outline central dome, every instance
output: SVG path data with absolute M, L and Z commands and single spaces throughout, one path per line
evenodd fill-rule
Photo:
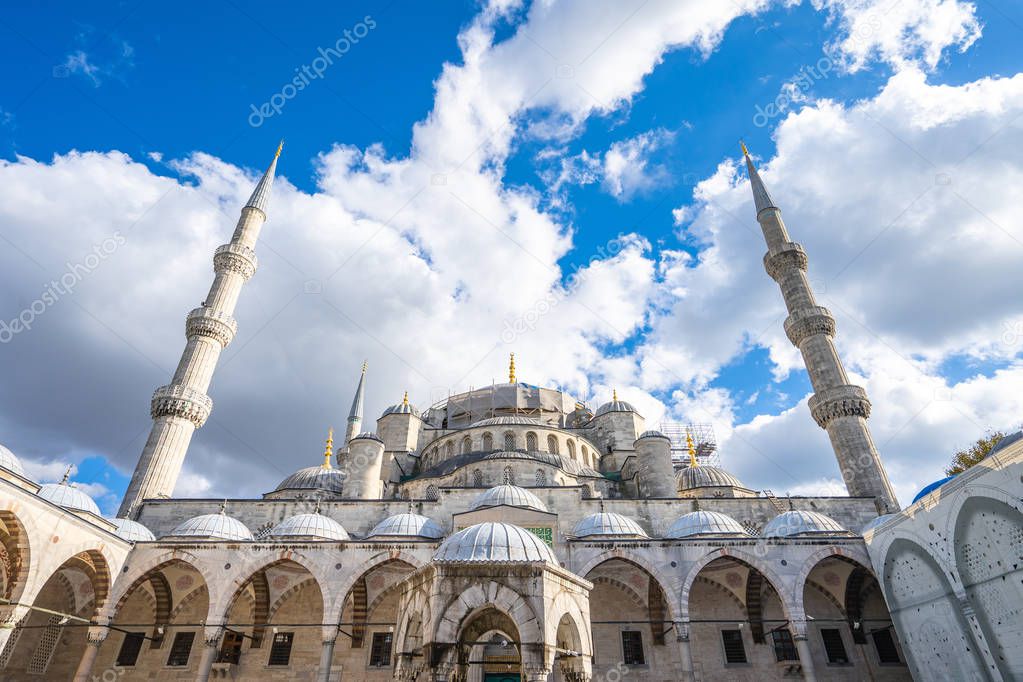
M 677 489 L 681 491 L 707 487 L 726 487 L 745 488 L 744 484 L 732 474 L 718 467 L 705 465 L 688 466 L 680 470 L 676 476 Z
M 520 527 L 504 523 L 487 522 L 471 526 L 451 536 L 442 543 L 434 555 L 433 560 L 437 562 L 463 562 L 486 563 L 528 562 L 549 562 L 555 565 L 560 564 L 552 550 L 534 534 Z
M 545 512 L 548 510 L 543 502 L 534 494 L 523 488 L 507 484 L 494 486 L 477 497 L 470 506 L 470 510 L 474 510 L 505 505 L 509 506 L 527 508 Z

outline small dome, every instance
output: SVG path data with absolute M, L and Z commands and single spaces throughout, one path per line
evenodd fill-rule
M 600 406 L 595 413 L 595 417 L 599 417 L 606 414 L 614 412 L 636 412 L 635 408 L 629 403 L 621 400 L 613 399 L 613 400 Z
M 90 496 L 68 483 L 66 475 L 62 483 L 51 483 L 42 485 L 37 493 L 39 497 L 67 509 L 90 512 L 98 516 L 101 515 L 99 508 Z
M 657 437 L 666 439 L 670 440 L 668 436 L 657 430 L 647 430 L 640 435 L 637 440 L 650 437 Z
M 378 523 L 366 537 L 419 537 L 433 539 L 438 539 L 444 536 L 444 530 L 436 523 L 427 517 L 409 512 L 391 516 Z
M 493 487 L 478 496 L 470 506 L 470 510 L 474 510 L 503 505 L 528 508 L 546 512 L 547 508 L 538 497 L 526 489 L 512 485 L 505 484 Z
M 499 425 L 534 425 L 538 426 L 542 424 L 538 419 L 524 416 L 499 416 L 480 420 L 470 425 L 473 427 Z
M 924 487 L 912 500 L 911 504 L 915 503 L 922 498 L 926 496 L 946 483 L 956 477 L 953 475 L 934 482 Z
M 402 402 L 390 406 L 385 409 L 382 416 L 386 416 L 392 414 L 410 414 L 418 417 L 420 414 L 418 410 L 409 403 L 407 391 Z
M 176 527 L 169 535 L 175 537 L 190 537 L 220 540 L 252 540 L 253 536 L 248 528 L 238 520 L 225 514 L 223 510 L 219 513 L 200 515 L 187 520 Z
M 886 514 L 877 517 L 866 524 L 861 530 L 860 534 L 864 535 L 868 532 L 879 526 L 896 515 L 892 514 Z
M 701 465 L 694 467 L 685 467 L 676 474 L 677 489 L 681 491 L 707 487 L 728 487 L 745 488 L 744 484 L 732 474 L 718 467 L 712 466 Z
M 433 560 L 439 562 L 531 562 L 544 561 L 558 565 L 558 561 L 551 549 L 534 534 L 520 527 L 504 523 L 487 522 L 474 525 L 450 536 L 440 546 L 434 555 Z
M 374 440 L 383 443 L 382 439 L 375 433 L 371 432 L 362 432 L 357 435 L 353 436 L 351 440 L 356 440 L 363 439 Z
M 586 517 L 577 523 L 571 533 L 576 537 L 581 538 L 593 536 L 604 536 L 635 537 L 648 538 L 646 532 L 633 520 L 620 514 L 605 512 L 601 512 Z
M 333 519 L 318 513 L 307 513 L 292 516 L 287 518 L 270 531 L 270 536 L 276 538 L 311 538 L 343 541 L 351 539 L 342 525 Z
M 0 467 L 25 478 L 24 469 L 19 459 L 9 449 L 0 444 Z
M 831 518 L 818 512 L 805 510 L 795 510 L 785 512 L 777 516 L 765 525 L 760 534 L 765 537 L 793 537 L 807 535 L 849 535 L 848 531 Z
M 291 490 L 323 490 L 338 494 L 342 492 L 345 475 L 341 470 L 322 466 L 314 466 L 301 469 L 284 479 L 274 491 Z
M 149 541 L 154 541 L 155 537 L 149 529 L 140 523 L 133 520 L 122 518 L 109 519 L 115 526 L 115 533 L 123 539 L 130 542 Z
M 740 523 L 731 517 L 721 513 L 709 511 L 694 511 L 681 516 L 674 522 L 665 535 L 666 538 L 676 539 L 695 536 L 710 535 L 749 535 Z

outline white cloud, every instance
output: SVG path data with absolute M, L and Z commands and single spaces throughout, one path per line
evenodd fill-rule
M 671 141 L 674 135 L 670 132 L 659 128 L 613 144 L 603 156 L 603 183 L 606 190 L 620 201 L 627 201 L 635 194 L 651 188 L 668 176 L 668 171 L 664 166 L 652 164 L 649 159 L 650 154 Z

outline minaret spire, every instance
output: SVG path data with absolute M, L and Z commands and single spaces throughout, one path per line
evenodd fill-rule
M 360 377 L 349 413 L 348 417 L 345 442 L 346 447 L 350 440 L 361 432 L 361 426 L 363 418 L 364 404 L 364 396 L 365 390 L 364 386 L 366 373 L 368 364 L 364 360 Z
M 152 428 L 117 515 L 123 518 L 131 516 L 146 498 L 166 498 L 172 494 L 194 431 L 205 423 L 212 410 L 212 401 L 206 393 L 221 352 L 234 338 L 237 328 L 233 313 L 243 285 L 255 273 L 258 263 L 254 248 L 266 217 L 266 210 L 283 141 L 250 198 L 243 208 L 230 242 L 217 248 L 213 260 L 215 278 L 203 303 L 187 315 L 185 329 L 187 344 L 170 384 L 156 389 L 151 400 Z
M 757 214 L 768 248 L 764 261 L 765 268 L 781 289 L 789 315 L 783 324 L 788 338 L 801 351 L 815 394 L 808 400 L 811 413 L 818 425 L 827 431 L 849 493 L 853 496 L 876 498 L 881 513 L 899 510 L 897 499 L 884 469 L 867 425 L 871 404 L 863 388 L 851 384 L 834 344 L 835 321 L 829 310 L 818 305 L 806 274 L 808 259 L 802 246 L 791 241 L 779 209 L 767 190 L 754 165 L 746 146 L 741 146 L 749 173 Z

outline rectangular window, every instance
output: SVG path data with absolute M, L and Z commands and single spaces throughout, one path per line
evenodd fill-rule
M 746 656 L 741 630 L 722 630 L 722 639 L 726 664 L 744 664 L 748 662 Z
M 242 633 L 228 630 L 224 634 L 223 639 L 217 660 L 218 663 L 239 664 L 240 656 L 243 640 Z
M 799 661 L 798 655 L 791 632 L 786 628 L 782 628 L 772 632 L 775 656 L 778 662 L 793 661 Z
M 621 634 L 622 639 L 623 661 L 625 665 L 645 665 L 645 659 L 641 633 L 638 631 L 623 631 Z
M 145 634 L 141 632 L 130 632 L 125 634 L 119 652 L 117 656 L 115 665 L 120 666 L 127 667 L 136 665 L 137 660 L 145 639 Z
M 167 661 L 167 666 L 176 667 L 182 667 L 187 666 L 190 653 L 195 636 L 195 632 L 180 632 L 175 635 Z
M 280 632 L 273 635 L 273 639 L 268 662 L 268 666 L 285 666 L 289 664 L 291 651 L 293 642 L 293 632 Z
M 886 628 L 871 633 L 880 663 L 885 664 L 897 664 L 901 663 L 897 647 L 895 643 L 891 628 Z
M 369 665 L 372 667 L 390 667 L 393 634 L 386 632 L 373 633 L 370 654 L 370 661 Z
M 822 628 L 820 632 L 829 664 L 848 664 L 849 662 L 844 643 L 842 639 L 840 630 L 832 628 Z

